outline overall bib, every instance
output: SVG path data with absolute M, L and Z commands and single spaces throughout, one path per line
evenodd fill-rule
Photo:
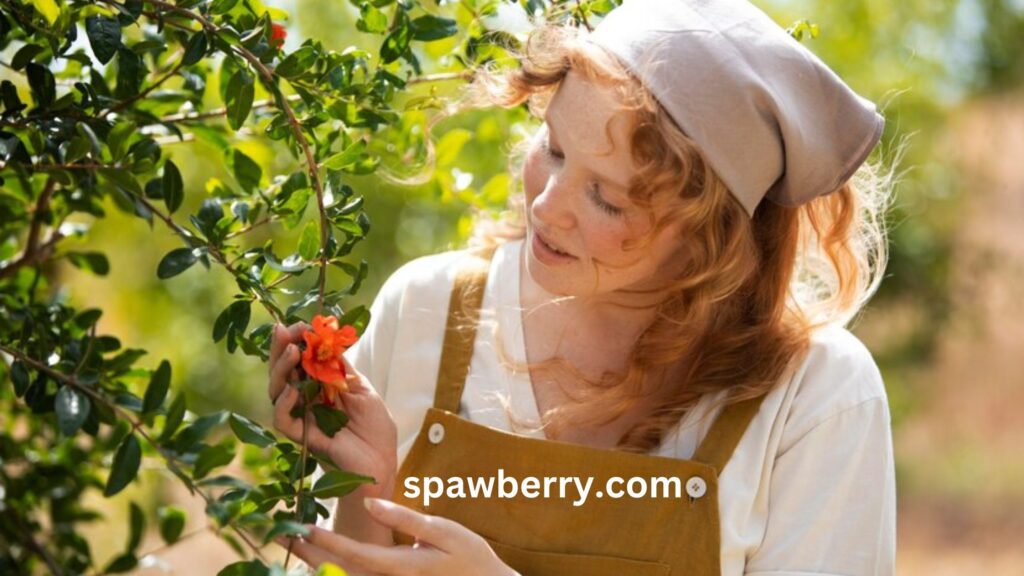
M 457 415 L 469 365 L 493 247 L 469 252 L 469 264 L 458 271 L 451 295 L 433 408 L 428 409 L 420 430 L 397 475 L 394 501 L 425 513 L 450 518 L 485 538 L 502 561 L 525 576 L 720 576 L 720 526 L 718 512 L 718 477 L 765 396 L 724 407 L 690 460 L 672 458 L 584 446 L 566 442 L 522 436 L 474 423 Z M 405 498 L 404 481 L 409 476 L 447 479 L 453 477 L 495 479 L 491 498 L 450 499 L 443 495 L 424 508 L 421 498 Z M 573 506 L 575 489 L 570 485 L 563 499 L 555 485 L 550 498 L 525 498 L 520 490 L 514 498 L 497 497 L 497 479 L 499 467 L 519 485 L 526 477 L 579 477 L 583 483 L 593 476 L 593 483 L 585 504 Z M 632 477 L 643 477 L 650 493 L 653 477 L 677 478 L 682 488 L 681 497 L 609 497 L 598 498 L 596 493 L 605 489 L 607 480 L 617 476 L 627 481 Z M 411 536 L 395 531 L 396 543 L 413 544 Z M 624 493 L 627 485 L 620 481 L 612 487 Z

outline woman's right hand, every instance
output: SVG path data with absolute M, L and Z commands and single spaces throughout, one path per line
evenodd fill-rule
M 397 468 L 397 432 L 395 424 L 383 400 L 363 374 L 359 373 L 342 355 L 347 375 L 348 391 L 341 395 L 341 408 L 349 417 L 348 423 L 332 437 L 328 437 L 318 428 L 311 414 L 307 434 L 308 445 L 311 450 L 327 457 L 339 467 L 345 470 L 374 477 L 378 483 L 361 487 L 359 494 L 390 499 Z M 269 362 L 269 394 L 274 406 L 274 427 L 295 442 L 302 442 L 302 418 L 293 418 L 290 414 L 299 397 L 298 389 L 288 383 L 296 378 L 301 354 L 297 344 L 303 341 L 301 334 L 310 327 L 302 321 L 285 328 L 282 324 L 275 324 L 271 342 Z

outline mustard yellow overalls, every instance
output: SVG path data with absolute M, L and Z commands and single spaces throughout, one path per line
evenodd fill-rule
M 469 265 L 459 269 L 452 289 L 434 403 L 398 473 L 393 501 L 427 513 L 452 519 L 485 538 L 503 561 L 524 576 L 720 576 L 720 525 L 718 511 L 718 477 L 765 396 L 727 406 L 721 411 L 691 460 L 679 459 L 584 446 L 570 443 L 522 436 L 477 424 L 459 416 L 459 404 L 469 368 L 485 283 L 494 247 L 469 251 Z M 403 481 L 408 477 L 496 477 L 500 468 L 519 481 L 527 477 L 594 477 L 592 491 L 584 505 L 574 506 L 572 497 L 526 498 L 520 493 L 514 498 L 435 499 L 426 509 L 419 498 L 405 498 Z M 685 490 L 681 498 L 596 498 L 594 492 L 604 488 L 609 478 L 614 477 L 677 477 Z M 413 544 L 411 536 L 395 532 L 396 543 Z

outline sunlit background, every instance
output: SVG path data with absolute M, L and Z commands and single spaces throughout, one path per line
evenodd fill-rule
M 785 28 L 805 19 L 818 26 L 819 36 L 802 40 L 859 93 L 878 103 L 888 123 L 877 155 L 891 162 L 900 143 L 906 146 L 898 166 L 900 181 L 891 222 L 891 259 L 882 288 L 852 329 L 872 351 L 884 374 L 892 409 L 898 471 L 900 575 L 1024 575 L 1024 457 L 1024 420 L 1016 413 L 1024 403 L 1024 229 L 1024 57 L 1024 0 L 851 0 L 755 1 Z M 111 207 L 94 229 L 88 247 L 108 253 L 111 274 L 101 279 L 69 267 L 61 271 L 71 299 L 82 307 L 97 306 L 106 310 L 98 328 L 150 353 L 150 359 L 168 358 L 174 366 L 174 386 L 186 390 L 190 407 L 200 412 L 224 408 L 242 412 L 270 424 L 264 364 L 211 343 L 213 321 L 235 290 L 227 273 L 198 266 L 165 282 L 156 279 L 157 262 L 180 242 L 161 227 L 154 230 Z M 522 112 L 491 109 L 450 118 L 437 125 L 431 137 L 443 142 L 445 183 L 402 188 L 368 178 L 349 182 L 365 199 L 373 230 L 353 256 L 370 262 L 370 276 L 349 305 L 369 304 L 381 283 L 397 266 L 417 256 L 460 247 L 466 231 L 467 199 L 484 193 L 489 203 L 504 197 L 506 154 L 526 118 Z M 380 38 L 353 32 L 357 11 L 345 0 L 310 0 L 299 2 L 268 2 L 289 11 L 287 51 L 311 37 L 338 51 L 352 44 L 374 50 Z M 177 498 L 191 511 L 187 533 L 205 524 L 201 501 L 191 501 L 174 478 L 162 479 L 157 461 L 141 482 L 103 505 L 111 519 L 88 535 L 99 563 L 120 551 L 128 528 L 120 519 L 130 497 L 152 508 Z M 169 569 L 180 574 L 213 574 L 233 557 L 226 545 L 208 533 L 202 533 L 154 556 L 146 573 Z M 186 180 L 187 202 L 199 203 L 209 178 L 231 179 L 217 152 L 198 142 L 168 147 Z M 293 160 L 257 142 L 240 144 L 256 160 L 285 172 Z M 416 46 L 424 62 L 443 58 L 455 39 Z M 259 233 L 290 246 L 298 232 L 272 228 Z M 159 548 L 160 538 L 151 533 L 141 550 Z M 452 94 L 458 83 L 438 84 L 441 94 Z M 438 11 L 452 14 L 454 2 L 443 2 Z

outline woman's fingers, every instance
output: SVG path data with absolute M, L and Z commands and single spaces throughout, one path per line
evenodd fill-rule
M 367 571 L 391 574 L 411 573 L 418 559 L 412 549 L 407 546 L 382 546 L 360 542 L 339 534 L 334 533 L 312 525 L 307 525 L 310 529 L 309 535 L 304 539 L 308 544 L 318 548 L 327 556 L 336 555 L 339 560 L 351 562 L 354 566 Z
M 290 379 L 290 374 L 300 360 L 300 353 L 296 345 L 290 344 L 284 349 L 271 371 L 270 377 L 269 394 L 272 401 L 275 401 L 284 389 Z
M 450 550 L 453 542 L 457 539 L 459 530 L 464 529 L 461 525 L 442 517 L 424 514 L 402 505 L 384 499 L 374 498 L 366 498 L 365 502 L 370 513 L 377 521 L 386 526 L 405 533 L 444 551 Z
M 310 327 L 304 322 L 297 322 L 287 327 L 279 323 L 275 323 L 271 339 L 271 344 L 269 354 L 269 364 L 272 367 L 286 346 L 291 343 L 297 343 L 303 341 L 302 334 Z
M 286 386 L 283 392 L 279 395 L 274 404 L 274 427 L 294 440 L 296 424 L 301 427 L 301 419 L 296 419 L 291 417 L 290 412 L 295 405 L 298 398 L 298 390 L 292 386 Z

